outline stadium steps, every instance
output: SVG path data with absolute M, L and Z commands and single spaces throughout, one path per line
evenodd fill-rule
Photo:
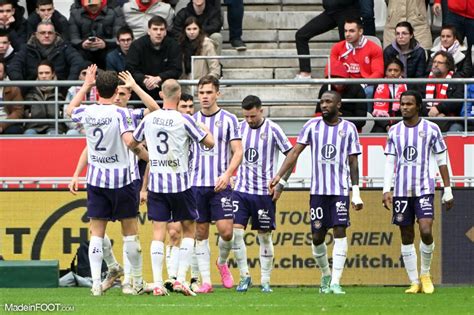
M 18 260 L 14 261 L 4 260 L 0 262 L 0 288 L 57 288 L 59 285 L 59 261 L 55 260 Z

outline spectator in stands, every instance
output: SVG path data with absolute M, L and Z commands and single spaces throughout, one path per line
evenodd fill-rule
M 449 79 L 457 76 L 455 72 L 455 64 L 452 55 L 445 51 L 439 51 L 433 56 L 432 69 L 428 78 Z M 426 86 L 426 92 L 425 97 L 427 100 L 432 99 L 441 99 L 464 98 L 464 88 L 462 84 L 448 83 L 439 84 L 433 83 L 428 83 Z M 459 117 L 463 104 L 462 102 L 435 102 L 431 101 L 426 104 L 426 108 L 429 117 L 444 117 L 448 116 Z M 442 132 L 451 131 L 462 131 L 463 127 L 461 121 L 451 121 L 436 121 Z
M 35 12 L 29 15 L 27 22 L 27 38 L 30 38 L 32 34 L 36 31 L 38 23 L 42 21 L 51 21 L 53 24 L 57 33 L 60 34 L 64 41 L 70 41 L 69 32 L 69 27 L 68 20 L 58 11 L 54 8 L 53 0 L 37 0 Z
M 33 89 L 25 96 L 25 100 L 39 102 L 28 106 L 25 113 L 25 117 L 29 119 L 53 119 L 62 117 L 60 110 L 61 108 L 59 104 L 45 104 L 41 102 L 55 101 L 55 86 L 38 86 Z M 32 122 L 25 124 L 25 130 L 24 134 L 31 135 L 42 134 L 55 135 L 55 122 Z M 53 64 L 49 60 L 44 60 L 37 66 L 37 81 L 46 81 L 57 80 Z M 58 129 L 59 134 L 64 133 L 65 129 L 66 129 L 64 124 L 60 123 Z M 59 93 L 58 100 L 64 100 L 63 96 Z
M 344 40 L 344 30 L 345 20 L 348 18 L 359 18 L 360 16 L 358 8 L 358 0 L 323 0 L 323 5 L 324 11 L 319 15 L 312 19 L 296 32 L 295 36 L 296 42 L 296 46 L 298 55 L 310 55 L 309 44 L 310 39 L 321 34 L 328 32 L 337 26 L 339 30 L 339 36 L 340 40 Z M 306 79 L 311 78 L 311 63 L 310 59 L 299 59 L 299 64 L 300 72 L 296 75 L 295 79 Z
M 446 51 L 452 55 L 454 59 L 456 66 L 456 72 L 459 77 L 466 78 L 470 78 L 473 72 L 472 65 L 472 61 L 471 50 L 459 40 L 456 29 L 450 25 L 446 25 L 442 27 L 440 37 L 440 41 L 437 43 L 436 39 L 428 61 L 427 73 L 424 75 L 427 75 L 431 69 L 432 64 L 432 59 L 435 53 L 439 51 Z
M 131 46 L 126 58 L 127 62 L 127 68 L 132 74 L 138 84 L 145 88 L 152 97 L 159 100 L 159 93 L 162 82 L 169 78 L 178 79 L 182 72 L 182 55 L 179 45 L 175 39 L 167 35 L 167 24 L 165 19 L 159 16 L 155 16 L 148 21 L 148 35 L 142 37 L 134 41 Z
M 9 63 L 11 62 L 16 54 L 16 53 L 15 49 L 11 46 L 11 43 L 9 38 L 9 34 L 3 30 L 0 30 L 0 60 L 4 61 L 5 67 L 5 73 L 7 73 Z
M 374 102 L 372 116 L 375 117 L 393 117 L 400 116 L 400 105 L 398 101 L 391 102 L 385 101 L 376 101 L 383 99 L 394 99 L 399 100 L 401 94 L 407 90 L 406 84 L 393 84 L 383 83 L 376 86 L 374 93 Z M 404 70 L 404 64 L 398 59 L 394 58 L 386 63 L 385 68 L 385 78 L 392 79 L 399 79 L 403 78 Z M 375 120 L 372 132 L 379 132 L 386 133 L 392 125 L 397 123 L 399 121 L 387 120 Z
M 181 47 L 181 51 L 183 55 L 183 74 L 180 79 L 198 79 L 206 75 L 211 75 L 219 79 L 221 75 L 221 67 L 217 59 L 200 59 L 195 61 L 193 67 L 193 78 L 191 75 L 191 56 L 215 56 L 216 54 L 215 48 L 212 40 L 207 37 L 206 36 L 197 18 L 192 15 L 185 20 L 183 31 L 179 39 L 179 43 Z M 183 91 L 189 92 L 188 86 L 185 86 Z
M 134 35 L 131 29 L 127 26 L 122 26 L 117 32 L 116 38 L 117 46 L 116 48 L 107 54 L 106 59 L 106 70 L 110 70 L 118 72 L 125 71 L 126 69 L 126 56 L 134 39 Z
M 445 21 L 446 24 L 454 26 L 459 36 L 458 39 L 462 42 L 464 41 L 464 37 L 466 36 L 469 49 L 471 49 L 474 44 L 474 0 L 448 0 L 447 3 L 448 10 L 447 11 L 447 15 Z M 435 4 L 434 3 L 433 10 L 438 17 L 441 12 L 441 0 L 434 0 Z
M 359 0 L 360 12 L 360 14 L 365 35 L 374 36 L 376 36 L 375 20 L 374 11 L 374 0 Z
M 332 47 L 330 55 L 330 64 L 331 68 L 338 64 L 344 65 L 349 73 L 349 78 L 382 78 L 384 73 L 383 55 L 381 47 L 364 36 L 361 24 L 360 19 L 347 19 L 344 26 L 345 36 L 345 40 L 338 42 Z M 364 90 L 367 98 L 372 98 L 373 94 L 373 85 L 364 85 Z M 370 113 L 372 110 L 372 102 L 368 107 Z
M 105 69 L 105 59 L 108 52 L 116 47 L 115 35 L 119 28 L 125 24 L 124 18 L 121 9 L 113 9 L 107 6 L 106 0 L 83 0 L 81 8 L 77 8 L 71 9 L 69 21 L 69 27 L 72 45 L 82 54 L 85 59 L 97 64 L 100 69 Z
M 387 18 L 384 29 L 383 42 L 383 47 L 387 47 L 394 41 L 395 33 L 395 28 L 398 23 L 402 21 L 408 21 L 414 27 L 414 35 L 424 49 L 430 49 L 432 45 L 431 31 L 428 24 L 427 13 L 427 8 L 424 0 L 386 0 L 388 3 L 388 7 Z
M 387 63 L 396 58 L 400 60 L 403 63 L 404 69 L 403 77 L 408 78 L 421 78 L 425 77 L 426 67 L 426 52 L 420 45 L 414 36 L 414 30 L 411 24 L 405 20 L 397 24 L 395 30 L 396 37 L 392 44 L 388 46 L 384 49 L 384 54 L 385 68 L 387 67 Z M 409 86 L 409 89 L 416 89 L 418 86 Z
M 65 124 L 67 128 L 66 135 L 77 135 L 86 134 L 82 124 L 78 123 L 70 122 Z M 66 100 L 67 104 L 64 104 L 63 109 L 64 118 L 69 119 L 72 118 L 66 114 L 66 108 L 68 104 L 74 97 L 78 93 L 82 86 L 74 86 L 69 88 L 66 96 Z M 90 90 L 85 96 L 83 101 L 98 102 L 99 97 L 96 86 L 93 86 Z M 90 64 L 86 62 L 83 69 L 81 71 L 78 80 L 84 81 L 86 74 L 87 68 Z
M 367 102 L 351 102 L 343 101 L 340 110 L 342 117 L 348 117 L 348 120 L 354 123 L 360 133 L 364 125 L 367 121 L 363 120 L 351 121 L 349 117 L 367 117 Z M 336 91 L 341 95 L 342 99 L 359 99 L 364 100 L 366 96 L 364 91 L 360 84 L 332 84 L 330 89 Z M 345 67 L 341 64 L 337 63 L 330 69 L 331 78 L 342 78 L 346 79 L 350 77 Z M 318 99 L 322 97 L 323 93 L 329 90 L 329 86 L 328 84 L 324 84 L 319 91 Z M 315 116 L 321 116 L 322 114 L 319 102 L 315 111 Z M 327 72 L 326 68 L 326 77 L 328 77 Z
M 20 89 L 17 87 L 8 86 L 10 87 L 0 87 L 0 119 L 22 119 L 24 114 L 24 110 L 23 105 L 19 104 L 4 104 L 3 102 L 17 101 L 21 101 L 23 100 Z M 23 132 L 22 124 L 18 123 L 0 122 L 0 134 L 22 134 Z M 6 72 L 6 66 L 4 62 L 0 60 L 0 81 L 8 80 Z
M 37 68 L 41 61 L 47 59 L 54 65 L 56 75 L 59 80 L 77 80 L 79 73 L 84 61 L 79 53 L 69 44 L 64 42 L 60 36 L 56 34 L 53 23 L 47 21 L 43 21 L 38 24 L 36 33 L 30 38 L 26 46 L 22 48 L 9 64 L 8 69 L 8 74 L 11 80 L 35 80 L 37 76 Z M 21 90 L 26 95 L 27 88 Z
M 191 0 L 184 9 L 177 13 L 171 33 L 171 34 L 175 39 L 179 39 L 179 36 L 184 32 L 185 22 L 188 18 L 192 16 L 196 18 L 202 26 L 203 30 L 208 37 L 213 40 L 216 50 L 217 55 L 221 55 L 222 44 L 223 40 L 222 36 L 220 32 L 223 24 L 221 10 L 213 5 L 213 0 Z
M 134 36 L 137 39 L 147 34 L 147 24 L 150 18 L 154 16 L 162 16 L 167 22 L 168 28 L 171 29 L 172 27 L 175 14 L 170 4 L 163 2 L 160 0 L 131 0 L 123 5 L 123 11 L 125 19 L 128 26 L 133 30 Z
M 26 25 L 26 21 L 21 14 L 16 13 L 17 8 L 21 8 L 21 12 L 24 12 L 24 9 L 20 7 L 16 5 L 17 1 L 11 0 L 0 0 L 0 29 L 6 30 L 9 35 L 11 44 L 17 52 L 24 46 L 27 40 Z

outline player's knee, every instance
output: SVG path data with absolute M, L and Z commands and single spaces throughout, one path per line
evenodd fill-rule
M 232 229 L 228 231 L 223 231 L 220 233 L 220 237 L 225 241 L 231 241 L 233 237 L 233 231 Z
M 269 245 L 272 241 L 272 233 L 270 232 L 265 232 L 263 233 L 259 233 L 258 235 L 258 239 L 260 243 L 260 244 L 265 245 Z
M 181 238 L 181 233 L 177 233 L 179 232 L 175 230 L 171 230 L 169 231 L 170 241 L 171 245 L 176 246 L 178 246 L 180 244 Z
M 427 244 L 431 244 L 433 241 L 433 237 L 431 231 L 431 229 L 424 231 L 420 231 L 420 237 L 423 242 L 423 243 Z
M 313 233 L 313 243 L 316 247 L 317 246 L 321 244 L 324 243 L 325 239 L 325 236 L 315 233 Z

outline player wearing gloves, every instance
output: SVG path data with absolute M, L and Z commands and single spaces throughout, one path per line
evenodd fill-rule
M 430 156 L 434 153 L 445 188 L 442 201 L 448 211 L 452 207 L 454 199 L 450 185 L 450 179 L 447 164 L 447 148 L 439 128 L 436 124 L 419 117 L 422 106 L 422 97 L 417 91 L 409 90 L 401 94 L 400 101 L 400 108 L 403 120 L 390 128 L 385 150 L 386 158 L 383 195 L 383 206 L 389 210 L 393 204 L 393 211 L 392 222 L 400 227 L 402 241 L 401 252 L 411 285 L 404 293 L 416 293 L 421 292 L 429 294 L 434 293 L 434 287 L 430 275 L 430 268 L 434 247 L 432 229 L 434 214 L 434 199 L 435 177 L 430 166 Z M 418 222 L 420 233 L 420 247 L 421 262 L 420 277 L 418 276 L 417 257 L 414 241 L 414 230 L 415 216 Z M 395 175 L 393 198 L 391 190 L 392 180 Z

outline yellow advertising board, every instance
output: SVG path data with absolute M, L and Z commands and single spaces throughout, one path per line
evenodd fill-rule
M 69 268 L 80 242 L 88 239 L 88 221 L 86 215 L 86 195 L 83 191 L 76 197 L 65 191 L 55 192 L 50 191 L 18 192 L 2 191 L 0 195 L 0 254 L 9 260 L 50 259 L 59 259 L 61 269 Z M 345 270 L 342 279 L 342 284 L 384 284 L 389 285 L 408 284 L 408 279 L 400 255 L 400 235 L 397 227 L 391 224 L 391 213 L 381 206 L 381 191 L 362 191 L 362 197 L 365 203 L 365 209 L 359 212 L 351 211 L 351 226 L 347 233 L 349 247 Z M 275 247 L 275 262 L 272 278 L 273 285 L 319 285 L 320 273 L 311 254 L 311 241 L 308 191 L 286 191 L 277 205 L 277 229 L 273 235 Z M 152 282 L 149 247 L 151 242 L 152 230 L 151 224 L 146 218 L 146 207 L 142 206 L 139 219 L 140 235 L 144 259 L 144 276 L 147 281 Z M 256 233 L 248 228 L 245 238 L 251 275 L 255 283 L 259 283 L 260 276 L 259 253 Z M 441 282 L 441 222 L 440 209 L 437 208 L 434 229 L 436 247 L 432 267 L 433 280 L 436 284 Z M 120 223 L 109 223 L 107 233 L 114 242 L 114 251 L 118 260 L 122 262 L 122 239 L 120 235 Z M 217 257 L 217 241 L 216 230 L 213 225 L 210 235 L 212 267 Z M 238 269 L 232 254 L 229 262 L 234 278 L 238 280 Z M 328 252 L 331 257 L 333 241 L 331 232 L 327 235 Z M 218 285 L 219 281 L 217 269 L 212 268 L 212 281 Z M 435 198 L 435 205 L 440 205 L 440 197 L 438 193 Z M 417 237 L 414 243 L 418 249 L 419 238 Z M 162 269 L 166 278 L 166 268 Z

